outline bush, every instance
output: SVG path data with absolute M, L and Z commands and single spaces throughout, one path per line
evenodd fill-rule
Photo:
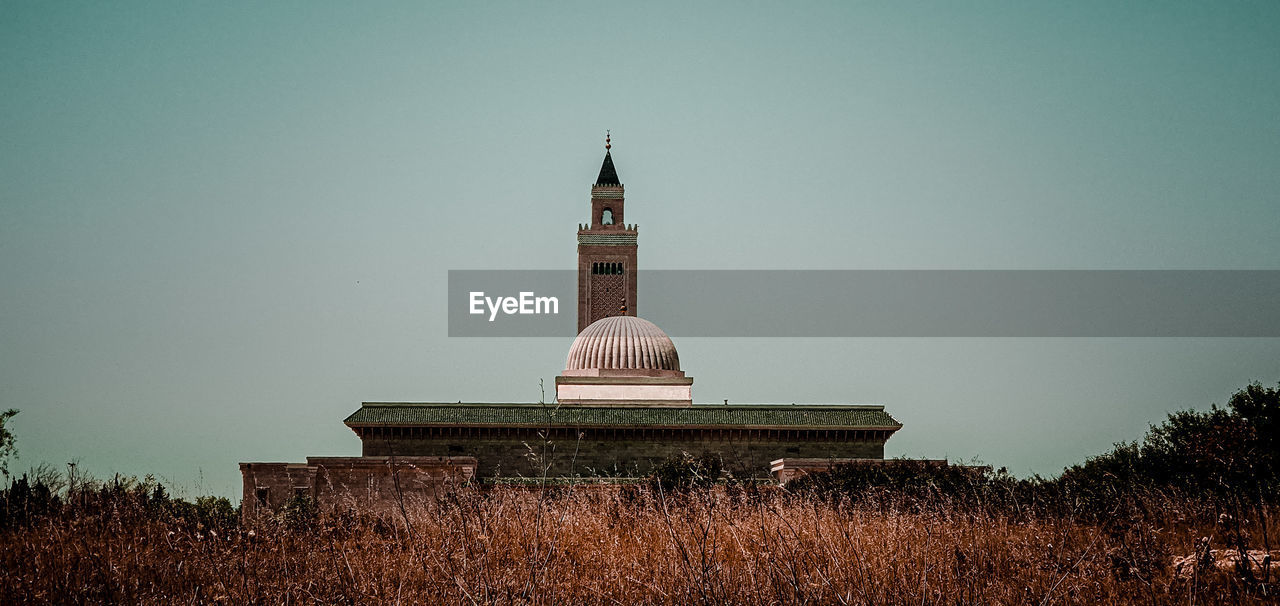
M 955 506 L 961 510 L 1063 516 L 1104 523 L 1122 516 L 1146 523 L 1166 516 L 1175 509 L 1180 517 L 1193 517 L 1202 522 L 1222 519 L 1231 523 L 1222 531 L 1236 537 L 1241 531 L 1236 521 L 1256 516 L 1266 525 L 1266 514 L 1280 488 L 1280 390 L 1253 384 L 1231 396 L 1227 409 L 1213 406 L 1207 411 L 1188 410 L 1171 413 L 1165 421 L 1151 428 L 1141 441 L 1117 443 L 1111 451 L 1066 469 L 1057 479 L 1015 479 L 1002 469 L 941 465 L 902 459 L 882 464 L 848 465 L 797 479 L 788 486 L 789 490 L 858 502 L 874 497 L 884 504 L 911 510 Z
M 1030 505 L 1034 498 L 1033 488 L 1039 480 L 1017 480 L 1003 469 L 993 472 L 990 467 L 950 465 L 933 461 L 896 459 L 883 462 L 850 464 L 837 466 L 829 471 L 810 474 L 793 480 L 787 487 L 791 492 L 808 494 L 826 499 L 840 498 L 854 504 L 869 502 L 888 508 L 915 511 L 926 509 L 950 508 L 957 511 L 974 512 L 980 510 L 1016 513 Z
M 706 453 L 696 457 L 684 451 L 663 461 L 654 467 L 647 479 L 647 484 L 655 494 L 685 493 L 698 489 L 703 489 L 714 485 L 721 477 L 723 464 L 718 454 Z
M 164 486 L 149 476 L 141 480 L 131 477 L 115 476 L 111 481 L 101 482 L 85 479 L 74 489 L 67 488 L 64 495 L 40 476 L 33 480 L 26 473 L 0 492 L 0 529 L 29 525 L 47 517 L 70 519 L 96 516 L 130 522 L 144 520 L 157 521 L 180 528 L 230 530 L 239 525 L 239 509 L 224 497 L 202 496 L 191 502 L 170 496 Z
M 1142 441 L 1118 444 L 1112 451 L 1065 470 L 1056 481 L 1063 493 L 1089 511 L 1104 515 L 1133 502 L 1150 502 L 1174 497 L 1193 498 L 1201 505 L 1201 515 L 1216 516 L 1224 512 L 1236 517 L 1252 513 L 1263 515 L 1280 487 L 1277 477 L 1280 443 L 1275 436 L 1280 415 L 1280 391 L 1253 384 L 1233 395 L 1227 408 L 1211 407 L 1209 411 L 1184 410 L 1170 414 L 1164 422 L 1151 428 Z
M 48 485 L 38 479 L 32 484 L 25 473 L 7 489 L 3 490 L 0 502 L 0 530 L 18 526 L 26 526 L 34 520 L 42 518 L 61 509 L 61 499 Z
M 314 526 L 318 517 L 318 509 L 314 500 L 306 496 L 295 495 L 285 504 L 280 513 L 280 519 L 286 527 L 297 531 L 308 530 Z

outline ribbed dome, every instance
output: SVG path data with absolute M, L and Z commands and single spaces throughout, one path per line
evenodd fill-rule
M 656 325 L 646 320 L 632 316 L 613 316 L 598 320 L 585 328 L 575 339 L 569 351 L 565 370 L 604 369 L 645 369 L 679 371 L 679 359 L 674 345 L 669 337 Z

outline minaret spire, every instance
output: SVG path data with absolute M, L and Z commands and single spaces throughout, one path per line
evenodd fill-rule
M 612 160 L 610 151 L 611 147 L 611 134 L 608 129 L 606 132 L 606 155 L 603 161 L 602 166 L 597 179 L 595 185 L 599 186 L 603 185 L 608 186 L 619 186 L 621 184 Z

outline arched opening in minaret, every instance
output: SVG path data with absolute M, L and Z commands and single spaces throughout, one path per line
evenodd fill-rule
M 610 208 L 606 208 L 602 210 L 601 223 L 603 225 L 613 225 L 614 223 L 613 213 Z

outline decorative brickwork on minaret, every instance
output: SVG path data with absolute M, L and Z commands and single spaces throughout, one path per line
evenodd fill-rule
M 620 182 L 609 151 L 611 144 L 606 138 L 606 154 L 599 175 L 591 190 L 591 223 L 578 226 L 578 333 L 596 320 L 606 317 L 624 315 L 636 316 L 636 285 L 637 233 L 635 225 L 627 225 L 624 221 L 624 188 Z

